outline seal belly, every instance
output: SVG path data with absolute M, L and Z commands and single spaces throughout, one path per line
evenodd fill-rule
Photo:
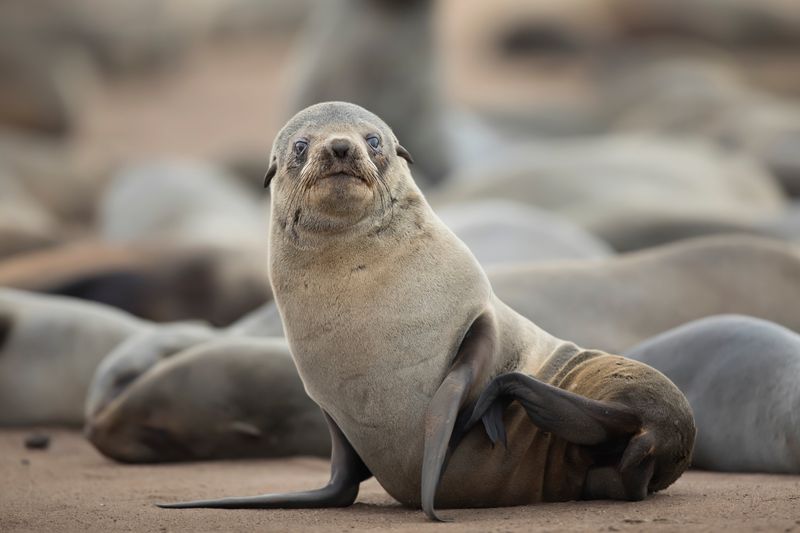
M 436 500 L 439 507 L 480 507 L 521 505 L 545 501 L 565 501 L 581 499 L 588 470 L 606 459 L 588 447 L 577 445 L 539 429 L 528 417 L 523 408 L 515 401 L 506 410 L 503 419 L 507 435 L 507 447 L 498 444 L 493 447 L 480 424 L 472 429 L 452 455 Z M 526 361 L 519 370 L 550 384 L 595 400 L 629 403 L 631 395 L 640 395 L 638 381 L 650 388 L 649 382 L 653 377 L 635 361 L 593 350 L 584 350 L 571 343 L 561 343 L 541 364 L 532 360 Z
M 538 429 L 530 420 L 520 405 L 515 403 L 506 410 L 504 421 L 508 437 L 507 448 L 499 444 L 493 446 L 485 434 L 482 425 L 477 426 L 467 435 L 453 454 L 449 463 L 436 499 L 437 507 L 489 507 L 522 505 L 545 501 L 562 501 L 579 499 L 587 472 L 591 462 L 589 456 L 579 447 Z
M 438 507 L 484 507 L 521 505 L 545 501 L 564 501 L 580 499 L 588 469 L 593 465 L 593 459 L 586 449 L 541 430 L 531 422 L 524 410 L 518 403 L 512 403 L 506 410 L 503 417 L 507 435 L 507 448 L 498 443 L 493 447 L 481 424 L 472 429 L 452 455 L 436 499 Z M 562 389 L 572 385 L 571 373 L 587 361 L 604 354 L 594 351 L 585 351 L 571 343 L 560 343 L 543 362 L 533 359 L 523 359 L 518 371 L 527 373 Z

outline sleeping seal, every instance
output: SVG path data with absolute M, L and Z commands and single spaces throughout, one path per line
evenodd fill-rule
M 292 455 L 326 455 L 331 452 L 323 413 L 306 395 L 285 341 L 281 339 L 257 339 L 221 337 L 203 342 L 159 358 L 153 349 L 154 358 L 146 358 L 136 345 L 153 345 L 153 335 L 149 338 L 121 346 L 104 361 L 95 378 L 88 407 L 86 433 L 89 440 L 104 455 L 123 462 L 155 462 L 252 457 L 278 457 Z M 173 331 L 161 338 L 173 341 L 172 348 L 177 348 L 181 342 L 188 344 L 203 337 L 203 330 L 187 328 L 182 331 Z
M 83 407 L 89 382 L 96 366 L 112 349 L 129 336 L 148 330 L 149 324 L 118 310 L 95 304 L 62 297 L 39 295 L 0 287 L 0 425 L 64 424 L 79 425 L 83 422 Z
M 26 290 L 79 298 L 113 306 L 145 319 L 160 322 L 170 322 L 195 319 L 207 321 L 217 326 L 226 326 L 272 298 L 269 284 L 262 272 L 257 275 L 252 265 L 262 264 L 266 255 L 265 250 L 186 245 L 171 243 L 110 244 L 99 241 L 79 241 L 43 250 L 22 254 L 0 262 L 0 285 Z
M 800 388 L 797 383 L 800 372 L 800 335 L 776 324 L 755 318 L 738 315 L 718 315 L 689 323 L 656 336 L 628 351 L 625 355 L 654 367 L 670 378 L 686 396 L 694 412 L 698 431 L 692 461 L 693 466 L 711 470 L 800 474 L 800 455 L 797 447 L 800 442 Z
M 596 261 L 564 262 L 554 265 L 529 263 L 494 267 L 487 272 L 495 293 L 516 311 L 558 337 L 571 339 L 581 345 L 593 346 L 609 352 L 620 353 L 655 335 L 693 320 L 716 314 L 735 313 L 764 318 L 800 332 L 800 314 L 797 309 L 800 298 L 800 250 L 784 242 L 750 236 L 716 236 L 699 238 Z
M 159 362 L 177 353 L 193 346 L 213 339 L 219 335 L 218 331 L 202 323 L 186 322 L 160 325 L 128 337 L 105 356 L 95 371 L 88 391 L 85 412 L 87 424 L 103 410 L 133 382 Z
M 433 501 L 448 507 L 502 506 L 583 498 L 643 499 L 648 493 L 666 488 L 688 468 L 695 430 L 690 408 L 681 392 L 658 371 L 635 361 L 580 347 L 553 337 L 498 300 L 477 260 L 435 215 L 409 173 L 410 155 L 380 118 L 353 104 L 335 102 L 313 105 L 294 116 L 276 137 L 266 178 L 271 185 L 270 277 L 291 350 L 307 392 L 325 413 L 332 437 L 332 474 L 327 487 L 306 492 L 181 503 L 167 507 L 271 508 L 348 506 L 356 499 L 360 482 L 374 475 L 391 496 L 407 506 L 422 507 L 429 518 L 438 520 Z

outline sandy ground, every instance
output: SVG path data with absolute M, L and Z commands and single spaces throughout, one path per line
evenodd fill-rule
M 23 443 L 28 430 L 1 430 L 0 435 L 0 531 L 319 531 L 345 531 L 356 529 L 391 531 L 674 531 L 800 531 L 800 477 L 690 472 L 666 491 L 639 503 L 605 501 L 556 503 L 514 508 L 452 510 L 441 513 L 456 520 L 453 524 L 429 524 L 420 511 L 405 509 L 393 501 L 373 479 L 364 484 L 356 504 L 347 509 L 286 511 L 280 510 L 164 510 L 154 507 L 153 502 L 309 488 L 327 481 L 327 462 L 318 459 L 300 458 L 270 461 L 242 461 L 146 466 L 119 465 L 103 458 L 76 431 L 48 430 L 53 439 L 47 451 L 26 450 Z

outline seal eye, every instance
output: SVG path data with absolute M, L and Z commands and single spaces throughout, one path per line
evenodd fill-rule
M 376 135 L 370 135 L 366 137 L 367 144 L 368 143 L 373 149 L 377 149 L 380 145 L 380 138 Z
M 294 143 L 294 149 L 295 153 L 299 156 L 304 154 L 308 147 L 308 142 L 304 140 L 299 140 Z

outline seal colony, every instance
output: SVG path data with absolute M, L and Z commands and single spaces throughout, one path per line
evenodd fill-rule
M 689 465 L 696 430 L 687 400 L 665 376 L 644 364 L 556 339 L 508 307 L 494 295 L 486 275 L 465 245 L 437 218 L 410 175 L 411 156 L 381 119 L 354 104 L 333 102 L 314 105 L 298 113 L 285 125 L 274 142 L 266 183 L 271 185 L 270 278 L 291 351 L 308 394 L 324 411 L 332 439 L 331 480 L 325 488 L 296 493 L 167 504 L 162 507 L 269 508 L 343 507 L 355 502 L 360 482 L 374 475 L 391 496 L 407 506 L 421 507 L 429 518 L 438 520 L 434 502 L 446 507 L 481 507 L 519 505 L 536 502 L 604 498 L 638 500 L 673 483 Z

